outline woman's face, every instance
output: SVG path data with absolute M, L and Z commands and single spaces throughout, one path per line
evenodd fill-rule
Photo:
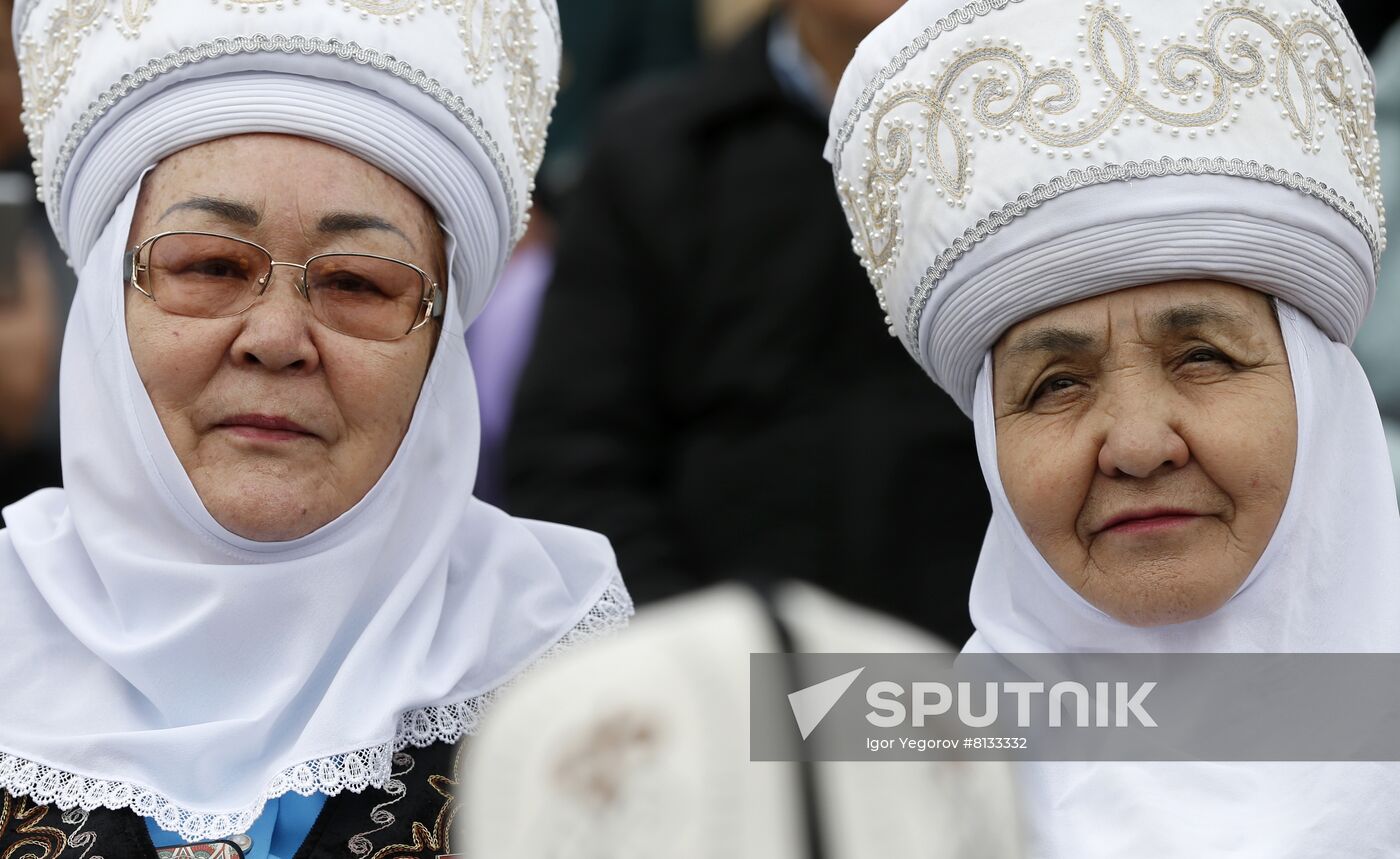
M 213 319 L 173 315 L 134 289 L 126 289 L 126 324 L 135 364 L 171 444 L 210 514 L 230 532 L 258 541 L 282 541 L 303 536 L 332 521 L 362 499 L 388 466 L 407 430 L 435 343 L 436 325 L 428 325 L 399 340 L 380 342 L 352 338 L 321 325 L 295 286 L 300 270 L 278 265 L 266 292 L 242 315 Z M 442 237 L 429 207 L 411 191 L 380 170 L 337 148 L 301 138 L 262 134 L 226 138 L 190 148 L 165 159 L 144 181 L 127 247 L 158 233 L 179 230 L 214 232 L 245 239 L 265 247 L 277 261 L 302 263 L 315 254 L 338 251 L 379 254 L 414 263 L 442 282 Z
M 1061 578 L 1091 604 L 1126 624 L 1150 626 L 1188 621 L 1212 614 L 1236 592 L 1260 558 L 1279 520 L 1289 492 L 1296 452 L 1297 424 L 1293 387 L 1282 335 L 1268 298 L 1251 290 L 1222 282 L 1190 281 L 1138 287 L 1062 306 L 1016 325 L 1001 338 L 993 352 L 997 453 L 1003 485 L 1015 512 L 1033 544 Z

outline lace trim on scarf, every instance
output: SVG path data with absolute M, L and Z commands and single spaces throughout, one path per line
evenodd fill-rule
M 499 687 L 464 702 L 428 707 L 402 713 L 393 740 L 379 745 L 308 761 L 281 771 L 265 788 L 263 797 L 248 807 L 228 813 L 197 812 L 182 808 L 158 792 L 140 785 L 82 776 L 0 752 L 0 789 L 64 810 L 129 809 L 141 816 L 154 818 L 161 827 L 193 842 L 207 841 L 245 832 L 261 813 L 266 802 L 293 791 L 305 796 L 319 792 L 332 797 L 346 790 L 358 793 L 370 788 L 382 788 L 391 779 L 394 754 L 410 746 L 422 748 L 438 742 L 453 743 L 477 731 L 483 717 L 505 689 L 538 664 L 581 643 L 616 632 L 624 627 L 635 609 L 621 578 L 616 575 L 581 621 L 552 646 L 532 666 Z

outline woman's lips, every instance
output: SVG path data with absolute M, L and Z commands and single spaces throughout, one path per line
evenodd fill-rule
M 284 417 L 259 414 L 245 414 L 229 417 L 219 422 L 218 428 L 226 430 L 232 434 L 246 439 L 264 441 L 288 441 L 310 437 L 314 435 L 294 421 Z
M 1150 534 L 1182 527 L 1202 518 L 1202 514 L 1187 510 L 1175 509 L 1151 509 L 1153 510 L 1132 511 L 1113 517 L 1100 529 L 1098 533 L 1133 534 Z

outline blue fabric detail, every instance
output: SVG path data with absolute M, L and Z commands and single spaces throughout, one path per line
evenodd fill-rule
M 318 793 L 307 796 L 290 793 L 267 803 L 262 813 L 245 834 L 253 840 L 251 849 L 245 852 L 246 859 L 291 859 L 309 834 L 327 799 L 326 795 Z M 162 829 L 152 818 L 146 818 L 145 823 L 154 845 L 158 848 L 186 843 L 178 834 Z

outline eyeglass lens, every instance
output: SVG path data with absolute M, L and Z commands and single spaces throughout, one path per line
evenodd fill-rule
M 150 246 L 146 264 L 147 287 L 160 307 L 179 315 L 214 318 L 236 315 L 249 309 L 263 289 L 272 268 L 272 259 L 260 247 L 229 237 L 175 232 L 158 238 Z M 374 340 L 391 340 L 406 335 L 422 318 L 426 281 L 421 273 L 403 262 L 345 253 L 317 257 L 308 264 L 305 275 L 306 293 L 315 317 L 326 326 L 350 336 Z

